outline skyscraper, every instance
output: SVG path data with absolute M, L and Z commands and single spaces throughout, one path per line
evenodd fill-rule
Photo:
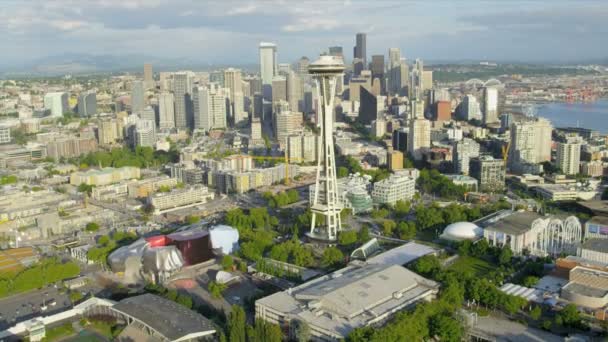
M 474 120 L 480 120 L 482 119 L 479 102 L 477 100 L 474 96 L 469 94 L 464 97 L 462 101 L 458 106 L 457 115 L 458 119 L 466 121 Z
M 423 153 L 430 148 L 431 144 L 430 133 L 431 135 L 431 125 L 430 121 L 423 118 L 415 118 L 410 120 L 409 125 L 408 139 L 407 150 L 410 155 L 416 160 L 422 160 Z
M 354 48 L 354 58 L 355 58 L 359 59 L 362 63 L 363 64 L 363 68 L 367 68 L 366 49 L 366 34 L 364 33 L 357 33 L 356 36 L 356 44 Z
M 505 186 L 505 175 L 506 171 L 503 159 L 496 159 L 491 156 L 482 155 L 478 157 L 472 158 L 470 162 L 470 175 L 474 178 L 478 180 L 480 192 L 499 192 L 503 190 Z
M 141 119 L 136 122 L 135 127 L 135 135 L 134 140 L 135 146 L 139 146 L 152 147 L 156 143 L 156 139 L 155 122 L 152 120 Z
M 78 105 L 77 109 L 80 117 L 90 117 L 96 115 L 96 92 L 91 90 L 92 91 L 87 91 L 80 94 L 78 98 Z
M 580 165 L 580 155 L 582 143 L 581 138 L 577 134 L 573 133 L 565 137 L 565 142 L 558 142 L 557 146 L 556 155 L 556 166 L 561 170 L 563 174 L 568 175 L 574 175 L 579 173 Z
M 533 167 L 537 172 L 541 172 L 539 168 L 535 168 L 538 164 L 551 160 L 552 130 L 552 125 L 547 119 L 541 118 L 534 118 L 515 122 L 511 125 L 510 134 L 511 141 L 510 154 L 508 159 L 510 168 L 515 172 L 530 173 L 534 172 L 528 168 Z
M 184 129 L 189 127 L 188 123 L 189 123 L 187 110 L 190 106 L 190 95 L 188 92 L 190 82 L 188 73 L 184 72 L 180 72 L 173 75 L 173 88 L 175 107 L 174 116 L 175 114 L 175 127 L 180 129 Z
M 193 91 L 193 101 L 194 123 L 194 127 L 206 131 L 221 128 L 226 128 L 226 123 L 227 109 L 226 104 L 229 90 L 225 88 L 221 88 L 216 84 L 212 83 L 207 87 L 195 87 Z
M 149 89 L 154 87 L 154 82 L 152 66 L 150 63 L 145 63 L 144 66 L 144 81 L 146 89 Z
M 62 117 L 64 113 L 68 112 L 68 97 L 67 93 L 63 92 L 53 92 L 45 94 L 44 99 L 44 108 L 50 110 L 51 117 Z
M 170 129 L 175 127 L 174 97 L 175 96 L 171 93 L 164 92 L 159 95 L 159 129 Z
M 479 156 L 480 152 L 480 145 L 475 140 L 468 138 L 464 138 L 463 140 L 456 142 L 453 150 L 453 154 L 454 172 L 457 173 L 467 175 L 470 173 L 470 167 L 469 169 L 471 159 Z
M 391 69 L 398 66 L 400 64 L 401 60 L 401 53 L 399 48 L 389 48 L 389 68 Z
M 225 70 L 224 71 L 224 84 L 226 88 L 230 90 L 230 96 L 231 112 L 234 120 L 234 124 L 238 124 L 246 120 L 247 116 L 244 109 L 244 97 L 242 88 L 241 71 L 238 69 L 230 68 Z
M 498 115 L 498 90 L 493 87 L 484 87 L 483 94 L 483 122 L 485 125 L 499 122 Z
M 373 55 L 371 65 L 372 77 L 375 81 L 377 78 L 380 82 L 380 94 L 385 94 L 385 81 L 384 70 L 385 66 L 384 55 Z
M 341 229 L 341 221 L 340 217 L 341 207 L 338 195 L 333 136 L 333 119 L 334 102 L 337 76 L 343 73 L 344 67 L 342 59 L 334 56 L 321 56 L 319 60 L 309 66 L 309 71 L 315 79 L 317 85 L 318 113 L 318 119 L 321 129 L 320 133 L 321 139 L 319 146 L 317 174 L 314 195 L 311 209 L 312 215 L 310 236 L 319 237 L 326 240 L 335 241 L 338 233 Z M 326 219 L 324 227 L 317 226 L 317 216 L 322 216 Z M 318 195 L 322 190 L 322 196 Z
M 272 103 L 276 103 L 280 101 L 287 101 L 287 81 L 286 76 L 278 75 L 272 78 Z M 289 109 L 296 110 L 291 108 Z
M 297 67 L 297 71 L 300 76 L 300 77 L 304 78 L 308 73 L 309 60 L 305 55 L 298 60 Z
M 296 111 L 300 111 L 300 103 L 303 98 L 303 86 L 301 78 L 294 71 L 290 71 L 286 77 L 287 79 L 287 100 L 289 104 L 291 110 Z
M 277 74 L 277 47 L 274 43 L 262 42 L 259 44 L 260 72 L 263 85 L 271 85 L 273 77 Z
M 144 86 L 142 81 L 137 80 L 132 82 L 131 109 L 132 114 L 138 114 L 142 112 L 145 106 L 144 90 Z

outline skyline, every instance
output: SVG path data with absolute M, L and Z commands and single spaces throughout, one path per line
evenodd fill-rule
M 262 40 L 277 43 L 279 62 L 292 62 L 303 56 L 314 57 L 327 50 L 329 46 L 342 46 L 347 60 L 351 60 L 356 32 L 367 33 L 367 56 L 387 53 L 389 47 L 398 47 L 408 59 L 421 58 L 431 60 L 480 60 L 538 62 L 569 62 L 608 58 L 608 48 L 603 39 L 608 30 L 608 22 L 602 19 L 608 15 L 608 7 L 595 1 L 577 2 L 575 7 L 564 1 L 553 2 L 541 1 L 507 3 L 472 1 L 462 3 L 436 2 L 430 4 L 414 1 L 403 4 L 387 1 L 369 3 L 360 1 L 303 2 L 277 1 L 231 1 L 219 3 L 200 3 L 184 0 L 171 1 L 161 0 L 107 0 L 83 3 L 73 0 L 19 2 L 8 0 L 0 11 L 0 35 L 6 47 L 0 67 L 8 67 L 70 54 L 153 57 L 159 59 L 198 61 L 202 64 L 254 64 L 258 57 L 258 45 Z

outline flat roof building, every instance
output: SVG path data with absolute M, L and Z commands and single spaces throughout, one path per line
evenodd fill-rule
M 424 278 L 400 266 L 395 265 L 358 263 L 353 262 L 347 267 L 294 288 L 257 300 L 255 304 L 256 310 L 256 319 L 262 319 L 268 322 L 285 326 L 294 320 L 304 321 L 309 326 L 312 339 L 320 341 L 332 341 L 346 338 L 352 330 L 386 320 L 396 312 L 412 306 L 421 301 L 428 301 L 434 299 L 438 292 L 439 284 Z

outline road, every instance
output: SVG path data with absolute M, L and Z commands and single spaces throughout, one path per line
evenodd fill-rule
M 55 287 L 48 287 L 43 289 L 20 294 L 0 299 L 0 329 L 5 329 L 19 322 L 38 316 L 42 314 L 47 315 L 63 311 L 71 307 L 71 303 L 66 293 L 60 293 Z M 43 309 L 46 304 L 46 310 Z

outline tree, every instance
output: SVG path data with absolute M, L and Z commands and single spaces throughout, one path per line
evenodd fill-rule
M 254 336 L 249 336 L 248 341 L 263 342 L 281 342 L 283 336 L 280 328 L 278 325 L 270 323 L 260 319 L 255 321 L 255 327 L 253 331 Z
M 382 224 L 383 230 L 383 234 L 386 236 L 392 236 L 393 232 L 397 225 L 395 221 L 391 220 L 384 220 Z
M 530 312 L 530 317 L 535 320 L 539 320 L 542 315 L 542 308 L 541 310 L 540 306 L 534 306 L 534 307 Z
M 506 265 L 510 263 L 513 255 L 509 245 L 505 245 L 500 251 L 498 258 L 498 261 L 500 265 Z
M 532 287 L 536 285 L 539 281 L 539 278 L 535 276 L 526 276 L 523 280 L 522 284 L 526 287 Z
M 344 259 L 344 255 L 338 248 L 334 247 L 329 247 L 324 250 L 321 260 L 321 265 L 326 268 L 335 268 L 341 265 Z
M 230 342 L 246 342 L 246 317 L 245 312 L 243 308 L 237 305 L 233 305 L 229 316 L 228 323 L 228 334 Z
M 399 232 L 399 238 L 403 240 L 409 240 L 414 238 L 416 234 L 416 227 L 414 223 L 412 222 L 403 221 L 398 224 L 397 228 Z
M 99 224 L 95 222 L 90 222 L 86 224 L 85 230 L 89 232 L 95 232 L 99 230 L 100 228 Z
M 432 255 L 425 255 L 417 260 L 414 264 L 413 268 L 414 272 L 418 273 L 424 276 L 427 276 L 433 278 L 436 273 L 441 269 L 441 264 L 439 260 L 436 256 Z
M 339 244 L 341 245 L 348 246 L 353 244 L 357 242 L 357 232 L 353 230 L 348 230 L 350 231 L 344 231 L 340 232 L 338 236 Z
M 200 217 L 195 215 L 191 215 L 186 217 L 186 223 L 190 225 L 195 224 L 200 222 Z
M 369 229 L 370 228 L 366 225 L 363 225 L 359 231 L 358 234 L 358 242 L 360 243 L 364 243 L 370 240 Z
M 218 283 L 214 281 L 210 281 L 208 285 L 208 289 L 210 293 L 213 298 L 218 299 L 222 297 L 222 292 L 226 289 L 226 285 L 224 284 Z
M 77 190 L 84 193 L 85 192 L 90 195 L 92 191 L 93 186 L 85 183 L 81 183 L 78 187 Z
M 226 270 L 230 270 L 233 268 L 234 262 L 233 257 L 229 255 L 225 255 L 222 257 L 221 264 L 223 269 Z
M 431 336 L 438 336 L 440 341 L 444 342 L 460 342 L 462 339 L 463 329 L 460 323 L 452 317 L 444 314 L 441 314 L 434 316 L 430 319 L 429 326 Z
M 400 201 L 397 201 L 394 208 L 395 214 L 399 217 L 405 217 L 410 212 L 411 208 L 411 203 L 408 201 L 398 200 Z
M 341 166 L 337 168 L 337 177 L 339 178 L 343 178 L 348 176 L 349 175 L 349 171 L 348 168 Z
M 575 304 L 568 304 L 557 314 L 556 318 L 556 322 L 560 325 L 567 327 L 580 327 L 581 323 L 581 319 L 580 314 Z
M 290 323 L 290 328 L 292 329 L 292 333 L 295 338 L 297 342 L 306 342 L 310 341 L 311 337 L 310 327 L 309 326 L 305 321 L 293 319 Z

